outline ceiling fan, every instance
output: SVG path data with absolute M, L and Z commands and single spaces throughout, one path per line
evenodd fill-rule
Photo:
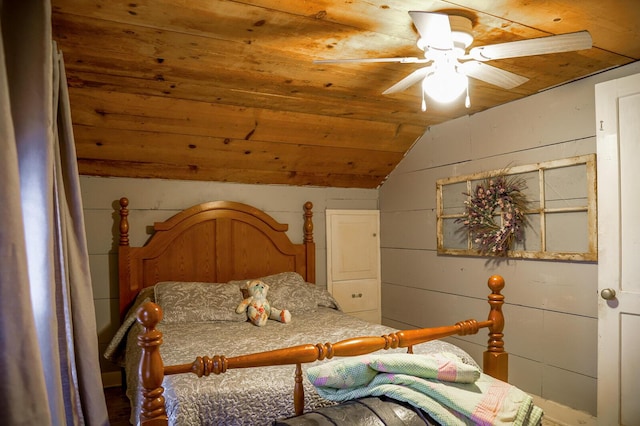
M 468 76 L 505 89 L 511 89 L 529 81 L 526 77 L 489 65 L 487 61 L 509 58 L 565 52 L 592 48 L 592 39 L 588 31 L 584 31 L 484 46 L 472 47 L 467 54 L 466 50 L 473 41 L 472 26 L 471 20 L 463 16 L 421 11 L 410 11 L 409 13 L 420 36 L 416 44 L 424 53 L 424 58 L 412 57 L 348 59 L 315 60 L 314 63 L 347 63 L 380 62 L 423 63 L 428 65 L 416 70 L 383 92 L 389 94 L 402 91 L 422 80 L 422 111 L 426 110 L 425 94 L 438 102 L 451 102 L 466 92 L 465 107 L 471 106 L 468 91 Z

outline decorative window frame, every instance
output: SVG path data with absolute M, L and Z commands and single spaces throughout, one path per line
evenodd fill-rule
M 450 229 L 445 233 L 445 222 L 449 225 L 454 221 L 465 217 L 464 199 L 469 200 L 476 185 L 486 179 L 501 175 L 507 176 L 516 175 L 528 176 L 529 181 L 535 182 L 535 172 L 537 172 L 537 190 L 525 213 L 528 218 L 528 227 L 532 229 L 533 234 L 539 236 L 539 241 L 535 241 L 536 249 L 530 250 L 519 244 L 507 253 L 509 258 L 562 260 L 592 262 L 597 261 L 597 243 L 596 154 L 587 155 L 473 174 L 436 180 L 437 204 L 437 253 L 447 255 L 493 257 L 479 252 L 474 246 L 470 233 L 464 229 L 464 225 L 458 224 L 459 232 L 463 233 L 460 240 L 464 246 L 464 233 L 466 232 L 466 247 L 446 246 L 445 238 Z M 586 241 L 586 250 L 550 250 L 547 236 L 550 216 L 577 214 L 585 214 L 588 235 Z M 577 200 L 555 200 L 551 204 L 545 193 L 548 179 L 545 175 L 551 170 L 561 174 L 564 169 L 584 165 L 586 186 L 586 197 L 579 197 L 580 202 L 584 200 L 585 204 L 571 205 Z M 466 182 L 466 198 L 458 197 L 453 202 L 460 201 L 460 205 L 452 206 L 443 198 L 448 185 L 460 185 Z M 496 216 L 501 215 L 496 211 Z

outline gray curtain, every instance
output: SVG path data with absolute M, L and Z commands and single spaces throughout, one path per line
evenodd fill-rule
M 96 325 L 76 158 L 63 60 L 51 39 L 51 6 L 47 0 L 0 0 L 0 154 L 0 318 L 0 417 L 5 425 L 106 425 L 108 421 L 100 374 Z

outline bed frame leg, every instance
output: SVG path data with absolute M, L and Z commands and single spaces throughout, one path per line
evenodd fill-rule
M 304 393 L 302 372 L 302 368 L 300 363 L 296 364 L 295 374 L 294 397 L 294 411 L 296 416 L 302 415 L 304 411 Z
M 144 327 L 144 331 L 138 336 L 138 345 L 143 350 L 139 368 L 139 375 L 142 387 L 142 398 L 140 418 L 140 424 L 145 426 L 168 425 L 168 420 L 165 407 L 165 400 L 163 395 L 164 389 L 161 385 L 164 377 L 164 365 L 158 348 L 162 342 L 162 333 L 155 328 L 162 317 L 161 309 L 155 303 L 147 302 L 138 309 L 137 314 L 138 322 Z
M 502 310 L 502 306 L 504 303 L 504 297 L 501 292 L 505 285 L 504 279 L 498 275 L 492 275 L 488 281 L 488 285 L 492 292 L 488 297 L 488 302 L 491 308 L 488 319 L 492 324 L 489 328 L 489 337 L 487 349 L 484 353 L 483 358 L 483 369 L 485 373 L 497 379 L 508 382 L 508 354 L 504 349 L 503 331 L 504 327 L 504 316 Z

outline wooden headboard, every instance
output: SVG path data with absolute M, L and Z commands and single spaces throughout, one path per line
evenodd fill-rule
M 304 203 L 304 241 L 296 245 L 285 235 L 289 225 L 280 223 L 264 212 L 254 207 L 241 203 L 225 201 L 208 202 L 190 207 L 165 221 L 154 223 L 154 234 L 143 247 L 133 247 L 129 245 L 128 199 L 123 197 L 120 201 L 120 231 L 118 259 L 119 273 L 120 315 L 124 316 L 140 290 L 161 281 L 179 281 L 226 282 L 230 280 L 255 278 L 282 272 L 293 271 L 300 273 L 307 282 L 315 283 L 315 244 L 313 239 L 312 202 Z

